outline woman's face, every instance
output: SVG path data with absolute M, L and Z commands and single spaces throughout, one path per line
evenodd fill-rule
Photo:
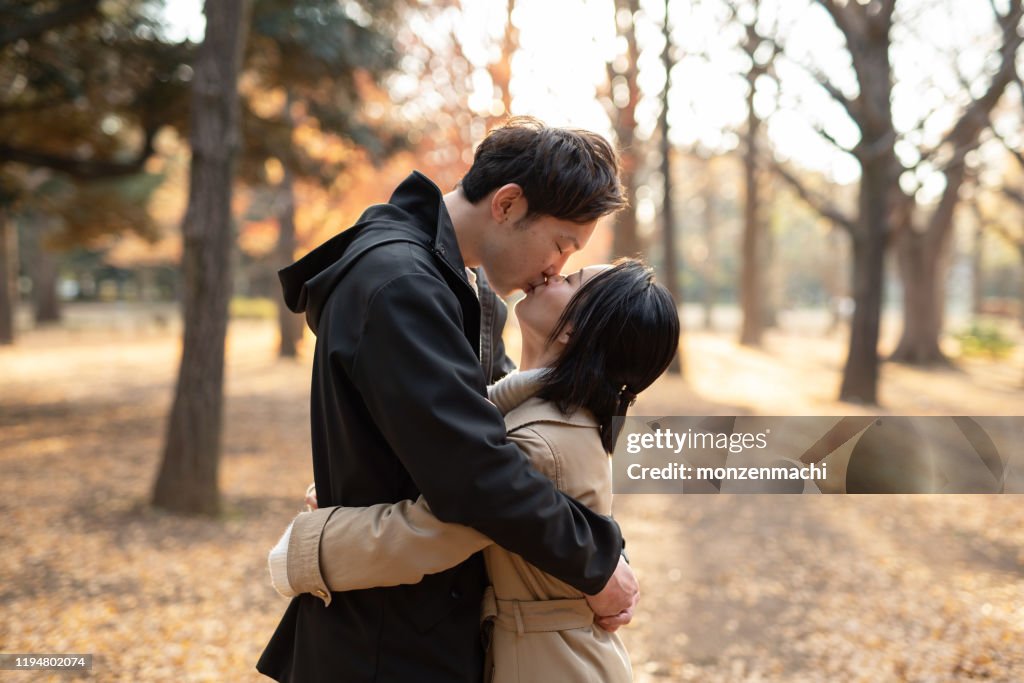
M 548 279 L 546 283 L 535 287 L 516 305 L 515 311 L 524 334 L 529 333 L 537 337 L 547 339 L 553 332 L 559 318 L 572 297 L 584 283 L 599 273 L 612 267 L 606 264 L 585 267 L 567 276 L 555 276 Z

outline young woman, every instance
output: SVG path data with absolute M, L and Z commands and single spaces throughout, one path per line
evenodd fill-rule
M 522 333 L 521 369 L 489 388 L 489 397 L 505 416 L 508 438 L 522 449 L 536 469 L 554 481 L 560 489 L 602 515 L 612 514 L 610 458 L 616 437 L 614 417 L 623 416 L 635 398 L 664 372 L 678 348 L 679 322 L 675 303 L 665 288 L 654 282 L 652 270 L 636 260 L 623 260 L 612 266 L 591 266 L 533 288 L 515 309 Z M 362 508 L 325 508 L 299 516 L 270 555 L 274 586 L 285 595 L 312 592 L 329 604 L 331 592 L 415 583 L 425 576 L 454 566 L 482 549 L 492 587 L 485 596 L 482 617 L 490 641 L 484 679 L 500 683 L 515 681 L 603 682 L 632 681 L 629 658 L 618 636 L 600 627 L 582 594 L 469 528 L 438 521 L 423 498 Z

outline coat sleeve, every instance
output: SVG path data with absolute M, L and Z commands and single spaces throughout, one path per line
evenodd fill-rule
M 344 591 L 418 583 L 424 576 L 454 567 L 491 543 L 490 539 L 469 527 L 441 522 L 432 512 L 421 495 L 417 500 L 363 507 L 329 507 L 301 515 L 296 519 L 288 549 L 287 580 L 293 591 L 300 593 L 313 593 L 328 601 L 328 591 Z
M 586 593 L 599 593 L 616 568 L 623 543 L 615 521 L 597 514 L 556 490 L 554 484 L 531 467 L 522 452 L 507 440 L 502 415 L 485 397 L 485 384 L 476 354 L 462 331 L 461 310 L 453 293 L 441 279 L 426 273 L 409 273 L 381 285 L 368 304 L 350 373 L 372 419 L 439 519 L 471 527 L 543 570 Z
M 334 592 L 417 583 L 426 575 L 439 572 L 455 566 L 492 543 L 490 539 L 469 527 L 442 522 L 432 513 L 425 499 L 421 495 L 417 500 L 363 507 L 327 507 L 299 515 L 293 523 L 287 553 L 287 582 L 294 593 L 314 593 L 330 604 L 329 592 Z M 533 430 L 524 429 L 509 438 L 526 452 L 531 464 L 557 484 L 561 476 L 549 444 Z

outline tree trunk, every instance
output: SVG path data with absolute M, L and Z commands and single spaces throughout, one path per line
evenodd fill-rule
M 743 184 L 746 189 L 746 196 L 743 202 L 743 239 L 739 280 L 739 299 L 743 317 L 743 321 L 739 334 L 739 343 L 745 346 L 760 346 L 764 327 L 762 319 L 765 304 L 762 298 L 764 291 L 763 278 L 761 270 L 762 261 L 761 252 L 761 230 L 758 221 L 758 192 L 757 167 L 754 157 L 757 153 L 753 139 L 749 136 L 746 145 L 747 149 L 743 159 Z
M 897 242 L 896 249 L 903 287 L 904 326 L 900 341 L 889 360 L 919 365 L 931 365 L 948 363 L 938 344 L 941 317 L 939 307 L 943 304 L 938 295 L 940 248 L 935 240 L 908 230 L 903 230 Z
M 1022 268 L 1018 276 L 1018 315 L 1020 327 L 1024 330 L 1024 244 L 1018 244 L 1018 254 L 1020 258 Z
M 917 365 L 948 365 L 949 361 L 938 346 L 944 318 L 945 288 L 944 276 L 948 262 L 945 256 L 952 243 L 954 213 L 959 200 L 959 191 L 965 178 L 965 166 L 961 158 L 958 162 L 951 162 L 944 172 L 947 184 L 942 196 L 929 221 L 926 230 L 920 233 L 913 230 L 908 217 L 896 243 L 897 256 L 904 290 L 904 326 L 900 341 L 889 360 Z
M 281 200 L 278 216 L 279 236 L 276 248 L 276 261 L 281 268 L 291 264 L 294 259 L 296 244 L 294 179 L 292 173 L 286 166 L 280 188 Z M 277 301 L 280 338 L 279 357 L 292 358 L 297 357 L 305 324 L 304 317 L 289 310 L 282 297 L 278 296 Z
M 636 147 L 636 108 L 640 99 L 640 91 L 638 83 L 638 64 L 639 52 L 633 20 L 624 25 L 617 25 L 617 34 L 625 39 L 627 50 L 626 71 L 617 75 L 609 64 L 608 70 L 609 82 L 614 100 L 615 79 L 621 77 L 625 82 L 628 99 L 625 105 L 615 109 L 614 126 L 620 152 L 621 177 L 629 205 L 617 214 L 613 233 L 612 256 L 638 256 L 642 251 L 636 216 L 636 202 L 637 176 L 640 165 L 639 153 Z M 615 0 L 616 12 L 628 11 L 631 18 L 635 17 L 639 9 L 639 0 Z
M 849 281 L 843 279 L 844 267 L 846 263 L 842 241 L 841 227 L 833 225 L 826 238 L 828 251 L 822 274 L 822 278 L 828 297 L 828 308 L 830 316 L 830 322 L 827 332 L 832 333 L 839 329 L 844 320 L 844 302 L 848 294 Z
M 862 176 L 859 189 L 857 225 L 853 235 L 853 286 L 854 310 L 851 323 L 849 349 L 840 390 L 840 400 L 866 404 L 877 404 L 879 361 L 877 350 L 884 288 L 884 258 L 887 234 L 889 230 L 889 207 L 892 155 L 884 154 L 862 164 Z
M 182 513 L 218 514 L 219 508 L 218 474 L 221 443 L 225 341 L 231 282 L 231 254 L 234 240 L 231 211 L 233 163 L 240 145 L 239 112 L 237 84 L 248 21 L 247 0 L 208 0 L 205 5 L 206 35 L 196 58 L 190 125 L 192 156 L 188 207 L 183 224 L 184 318 L 184 340 L 178 383 L 170 415 L 162 464 L 154 486 L 153 503 L 159 507 Z
M 881 295 L 884 248 L 881 243 L 874 241 L 865 243 L 855 240 L 853 250 L 853 286 L 855 306 L 851 322 L 849 351 L 844 369 L 840 395 L 840 400 L 866 404 L 877 404 L 878 359 L 877 348 L 879 334 L 882 296 Z
M 43 248 L 37 255 L 38 260 L 35 265 L 33 277 L 33 302 L 35 310 L 35 324 L 51 324 L 60 323 L 62 316 L 62 309 L 58 294 L 58 278 L 59 274 L 58 261 L 55 254 Z
M 852 226 L 854 266 L 852 275 L 854 307 L 851 325 L 850 346 L 840 390 L 840 400 L 876 405 L 879 368 L 878 346 L 884 289 L 884 257 L 892 220 L 893 201 L 901 168 L 894 150 L 895 136 L 891 107 L 892 72 L 889 60 L 890 38 L 895 0 L 888 0 L 868 8 L 858 5 L 837 6 L 829 4 L 825 6 L 846 36 L 860 88 L 856 102 L 847 105 L 856 115 L 861 134 L 855 153 L 861 166 L 861 177 L 858 193 L 857 217 Z
M 937 337 L 941 337 L 942 332 L 946 329 L 947 295 L 950 275 L 955 257 L 951 230 L 940 245 L 937 260 L 936 295 Z
M 32 227 L 31 263 L 32 295 L 36 325 L 59 323 L 61 319 L 61 308 L 57 290 L 59 270 L 57 257 L 46 247 L 46 238 L 49 231 L 48 221 L 44 218 L 36 221 Z
M 763 231 L 759 219 L 759 204 L 757 162 L 758 150 L 758 134 L 761 124 L 754 107 L 756 71 L 752 67 L 748 74 L 746 150 L 744 156 L 744 180 L 745 190 L 740 292 L 742 319 L 740 344 L 748 346 L 761 346 L 764 325 L 765 302 L 763 298 L 764 286 L 762 269 L 763 253 L 761 242 Z
M 488 130 L 500 124 L 508 117 L 512 115 L 512 102 L 510 85 L 512 72 L 512 62 L 519 45 L 519 30 L 512 20 L 516 4 L 516 0 L 506 0 L 504 30 L 500 44 L 498 60 L 487 65 L 487 70 L 491 78 L 495 92 L 499 94 L 503 112 L 499 115 L 490 115 L 486 117 L 486 125 Z
M 8 212 L 5 207 L 0 207 L 0 345 L 9 345 L 14 343 L 15 337 L 15 324 L 17 301 L 17 275 L 18 271 L 17 244 L 17 232 Z
M 973 246 L 971 256 L 971 312 L 973 317 L 977 317 L 982 313 L 984 293 L 983 271 L 984 239 L 984 226 L 980 223 L 975 227 Z
M 669 19 L 669 0 L 665 0 L 664 10 L 665 14 L 662 28 L 665 41 L 662 54 L 662 61 L 666 74 L 666 80 L 662 96 L 662 105 L 659 123 L 661 134 L 661 168 L 664 186 L 662 210 L 664 277 L 666 286 L 679 307 L 683 307 L 683 299 L 679 284 L 680 267 L 677 262 L 676 225 L 673 195 L 674 186 L 672 170 L 672 161 L 668 113 L 671 82 L 671 69 L 673 65 L 671 54 L 672 46 Z M 683 353 L 681 345 L 666 371 L 670 374 L 683 375 Z M 681 313 L 680 318 L 681 328 L 683 316 Z
M 1000 64 L 984 94 L 970 102 L 945 138 L 953 149 L 952 156 L 944 165 L 945 187 L 926 229 L 927 239 L 903 239 L 898 246 L 901 267 L 908 269 L 904 278 L 905 300 L 903 336 L 891 360 L 923 365 L 949 364 L 938 345 L 944 314 L 944 282 L 941 278 L 945 271 L 942 261 L 951 240 L 954 213 L 960 199 L 960 191 L 967 175 L 966 155 L 979 146 L 981 134 L 990 125 L 992 112 L 1008 86 L 1018 78 L 1015 68 L 1017 53 L 1024 38 L 1018 28 L 1024 13 L 1024 4 L 1018 0 L 1010 3 L 1005 15 L 996 10 L 998 24 L 1004 37 L 997 53 L 1000 57 Z M 908 281 L 908 274 L 912 278 L 919 274 L 932 279 L 923 281 Z
M 769 225 L 765 225 L 762 230 L 760 244 L 761 264 L 760 268 L 761 272 L 760 277 L 763 289 L 760 298 L 762 303 L 761 314 L 762 330 L 778 328 L 778 315 L 781 305 L 784 287 L 784 277 L 776 257 L 777 241 Z
M 703 265 L 704 283 L 703 299 L 704 329 L 709 330 L 713 329 L 713 310 L 717 292 L 717 283 L 715 263 L 716 250 L 715 237 L 715 230 L 717 219 L 715 190 L 717 181 L 712 172 L 712 163 L 710 159 L 706 161 L 705 175 L 706 181 L 704 185 L 704 214 L 706 253 Z
M 635 162 L 629 159 L 630 155 L 624 152 L 621 156 L 623 169 L 621 175 L 626 194 L 628 206 L 616 214 L 614 221 L 612 251 L 612 258 L 627 256 L 635 257 L 641 254 L 642 250 L 640 244 L 638 226 L 636 215 L 636 188 L 635 173 L 625 170 L 629 167 L 635 166 Z

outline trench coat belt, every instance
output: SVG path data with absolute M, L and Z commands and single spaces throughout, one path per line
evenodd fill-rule
M 481 621 L 492 621 L 495 627 L 522 635 L 526 633 L 551 632 L 588 627 L 594 622 L 594 615 L 585 599 L 557 599 L 526 601 L 497 599 L 491 586 L 485 591 L 482 609 Z

